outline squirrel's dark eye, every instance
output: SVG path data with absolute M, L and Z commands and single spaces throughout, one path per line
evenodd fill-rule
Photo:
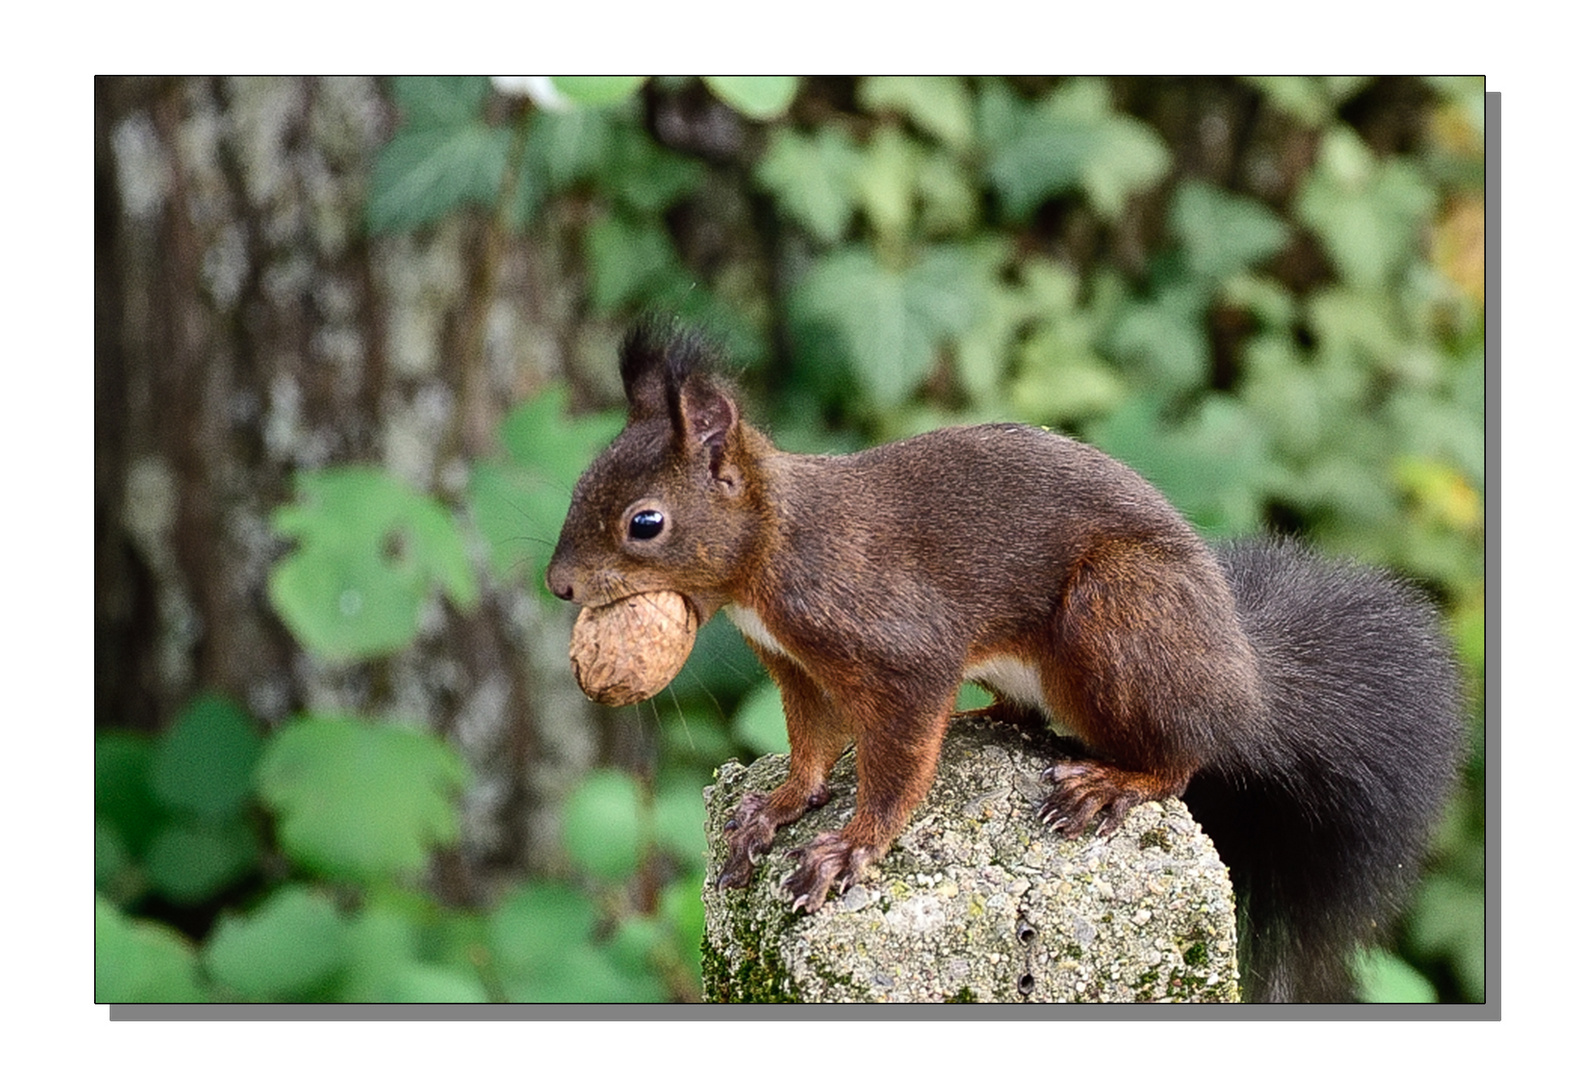
M 633 515 L 629 524 L 629 535 L 632 539 L 641 540 L 653 539 L 660 534 L 664 527 L 665 521 L 663 514 L 656 510 L 642 510 Z

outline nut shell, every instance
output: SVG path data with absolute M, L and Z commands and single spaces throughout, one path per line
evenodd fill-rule
M 568 656 L 578 683 L 589 698 L 603 705 L 621 706 L 647 700 L 668 684 L 681 670 L 694 644 L 698 623 L 694 610 L 681 594 L 667 590 L 633 595 L 605 606 L 583 609 L 575 622 Z

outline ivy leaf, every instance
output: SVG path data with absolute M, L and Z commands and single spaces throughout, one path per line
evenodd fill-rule
M 861 156 L 861 163 L 853 177 L 855 190 L 868 219 L 879 233 L 893 237 L 903 236 L 913 216 L 921 154 L 918 145 L 895 127 L 883 126 L 873 135 Z
M 781 115 L 788 109 L 799 87 L 799 78 L 792 76 L 703 76 L 703 81 L 718 98 L 742 114 L 754 120 L 768 120 Z
M 185 939 L 159 922 L 129 919 L 105 898 L 96 896 L 94 920 L 94 1001 L 103 1004 L 128 1003 L 193 1003 L 208 1000 L 199 981 L 195 951 Z
M 953 76 L 877 76 L 863 79 L 857 91 L 858 104 L 868 112 L 894 111 L 908 118 L 920 129 L 949 147 L 959 149 L 969 144 L 973 132 L 972 101 L 963 79 Z
M 912 394 L 934 369 L 940 344 L 970 328 L 983 294 L 985 258 L 965 248 L 939 246 L 928 250 L 915 265 L 899 271 L 886 267 L 866 248 L 848 248 L 832 253 L 813 267 L 791 298 L 792 313 L 809 330 L 821 324 L 832 329 L 844 349 L 853 373 L 879 408 L 893 408 Z
M 113 827 L 115 833 L 133 856 L 143 851 L 164 822 L 167 812 L 154 794 L 150 779 L 153 745 L 146 736 L 132 732 L 110 730 L 96 735 L 94 746 L 95 813 Z
M 608 147 L 591 176 L 599 188 L 636 213 L 656 221 L 665 209 L 698 186 L 707 172 L 700 163 L 659 146 L 636 121 L 627 117 L 621 117 L 610 123 L 608 130 Z
M 540 188 L 550 192 L 561 191 L 577 182 L 594 176 L 610 154 L 615 140 L 615 118 L 605 111 L 576 109 L 565 112 L 535 112 L 531 119 L 524 150 L 527 167 L 541 179 Z
M 1194 297 L 1174 291 L 1153 300 L 1128 304 L 1118 315 L 1105 343 L 1106 350 L 1118 361 L 1142 367 L 1155 385 L 1172 392 L 1191 389 L 1205 384 L 1209 375 L 1210 349 L 1202 312 L 1194 306 Z
M 1186 181 L 1178 189 L 1170 215 L 1170 226 L 1185 245 L 1188 264 L 1195 274 L 1218 281 L 1247 269 L 1283 249 L 1291 233 L 1283 221 L 1263 204 L 1253 199 L 1228 193 L 1201 181 Z
M 490 1000 L 472 965 L 433 963 L 418 954 L 424 928 L 408 912 L 388 903 L 376 901 L 367 905 L 347 929 L 344 974 L 336 985 L 336 1000 L 351 1002 L 382 1003 L 478 1003 Z
M 567 852 L 575 863 L 588 873 L 609 880 L 621 880 L 633 874 L 639 864 L 644 841 L 643 817 L 640 792 L 634 779 L 622 770 L 604 768 L 588 773 L 566 801 L 562 812 L 563 840 Z
M 1170 157 L 1166 145 L 1152 129 L 1140 121 L 1112 109 L 1105 83 L 1092 79 L 1077 79 L 1061 87 L 1036 107 L 1022 106 L 1008 89 L 994 83 L 984 95 L 982 127 L 991 142 L 987 168 L 990 181 L 1000 193 L 1008 216 L 1022 220 L 1045 199 L 1082 189 L 1094 209 L 1108 220 L 1118 216 L 1128 196 L 1160 180 L 1168 171 Z
M 757 183 L 773 194 L 782 211 L 826 244 L 835 242 L 843 236 L 856 209 L 855 176 L 862 163 L 861 153 L 843 129 L 825 125 L 812 135 L 802 135 L 789 128 L 777 128 L 755 172 Z
M 1158 487 L 1200 531 L 1212 536 L 1235 535 L 1251 531 L 1259 524 L 1261 504 L 1269 479 L 1267 440 L 1258 422 L 1241 404 L 1222 395 L 1207 395 L 1198 411 L 1177 425 L 1164 424 L 1161 395 L 1131 397 L 1091 429 L 1092 441 L 1106 452 L 1128 464 Z
M 430 127 L 451 128 L 460 127 L 481 119 L 482 109 L 490 88 L 489 80 L 482 76 L 405 76 L 394 78 L 391 83 L 393 97 L 402 112 L 405 123 L 412 127 Z
M 478 121 L 457 126 L 402 127 L 380 151 L 374 163 L 365 213 L 369 231 L 379 234 L 413 229 L 433 222 L 466 204 L 490 205 L 499 195 L 509 158 L 510 131 Z
M 1247 76 L 1244 80 L 1261 90 L 1274 105 L 1308 126 L 1315 128 L 1329 122 L 1340 105 L 1365 87 L 1373 78 L 1369 76 L 1336 76 L 1316 77 L 1294 76 Z
M 212 977 L 252 1001 L 297 1001 L 307 999 L 323 988 L 343 963 L 347 944 L 346 925 L 330 900 L 302 885 L 283 885 L 252 913 L 223 913 L 205 947 L 204 961 Z
M 1414 166 L 1398 159 L 1379 163 L 1352 129 L 1340 126 L 1329 130 L 1320 146 L 1317 165 L 1308 175 L 1295 202 L 1295 215 L 1318 235 L 1343 279 L 1361 289 L 1377 289 L 1394 276 L 1419 250 L 1420 235 L 1433 206 L 1434 193 Z
M 469 609 L 477 602 L 478 586 L 456 525 L 445 508 L 380 469 L 347 465 L 297 477 L 298 501 L 275 512 L 273 526 L 284 537 L 297 541 L 296 550 L 275 566 L 269 577 L 268 594 L 278 614 L 303 645 L 330 661 L 354 660 L 391 653 L 407 645 L 417 632 L 421 606 L 436 584 L 462 609 Z
M 339 718 L 307 716 L 292 723 L 272 738 L 258 769 L 258 794 L 277 816 L 280 845 L 296 861 L 329 877 L 359 882 L 372 882 L 421 872 L 432 849 L 455 840 L 460 822 L 455 798 L 466 780 L 466 766 L 445 742 L 415 730 Z
M 600 107 L 617 103 L 629 98 L 646 80 L 647 76 L 553 76 L 552 80 L 554 87 L 567 98 L 579 105 L 591 107 Z

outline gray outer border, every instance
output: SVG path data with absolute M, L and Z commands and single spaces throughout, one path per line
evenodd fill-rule
M 1486 906 L 1487 1000 L 1483 1004 L 1311 1005 L 1307 1006 L 1150 1004 L 1114 1005 L 996 1005 L 989 1007 L 918 1005 L 591 1005 L 179 1005 L 123 1004 L 108 1006 L 110 1020 L 224 1020 L 337 1021 L 360 1020 L 603 1020 L 700 1021 L 739 1020 L 1165 1020 L 1498 1020 L 1502 1018 L 1501 851 L 1501 428 L 1502 293 L 1501 238 L 1502 92 L 1487 92 L 1485 119 L 1485 390 L 1486 770 L 1486 830 L 1487 864 Z

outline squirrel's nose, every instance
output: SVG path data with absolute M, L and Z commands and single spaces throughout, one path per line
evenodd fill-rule
M 546 584 L 550 592 L 560 599 L 573 602 L 575 594 L 574 585 L 569 574 L 565 572 L 560 564 L 551 563 L 546 574 Z

